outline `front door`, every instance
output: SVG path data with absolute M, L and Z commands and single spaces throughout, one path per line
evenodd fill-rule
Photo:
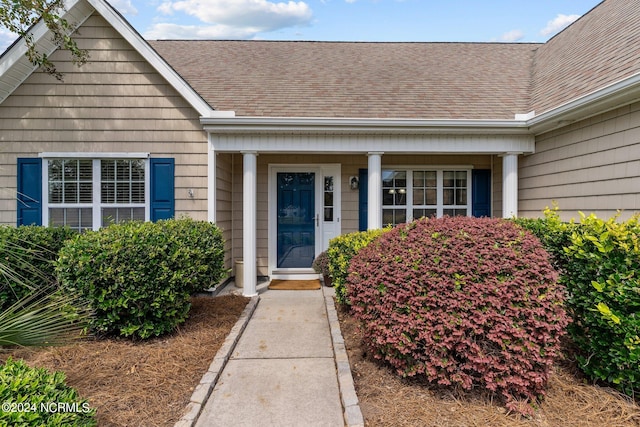
M 315 190 L 316 174 L 312 172 L 277 172 L 277 269 L 304 268 L 310 268 L 315 256 L 317 215 L 315 205 Z
M 292 278 L 310 278 L 317 277 L 312 268 L 312 262 L 317 255 L 327 248 L 330 239 L 340 234 L 341 230 L 340 221 L 341 205 L 340 164 L 309 165 L 269 165 L 269 216 L 269 275 L 273 278 L 283 279 Z

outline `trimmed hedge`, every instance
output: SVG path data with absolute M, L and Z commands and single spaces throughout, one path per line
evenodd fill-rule
M 592 378 L 605 381 L 632 397 L 640 391 L 640 217 L 636 216 L 620 224 L 615 217 L 605 221 L 593 215 L 586 217 L 581 213 L 581 223 L 570 236 L 570 245 L 564 250 L 570 259 L 563 279 L 569 291 L 568 306 L 574 319 L 568 330 L 580 351 L 577 357 L 580 367 Z
M 542 395 L 554 360 L 560 351 L 560 339 L 564 334 L 568 320 L 562 305 L 564 298 L 563 288 L 556 286 L 557 274 L 549 262 L 549 257 L 537 238 L 508 221 L 484 218 L 446 217 L 438 219 L 422 219 L 393 229 L 360 251 L 352 260 L 346 287 L 353 314 L 362 324 L 366 346 L 376 358 L 386 361 L 402 376 L 420 375 L 435 383 L 460 387 L 467 390 L 478 386 L 501 393 L 510 409 L 526 413 L 532 411 L 531 406 L 518 404 L 519 398 L 532 402 Z
M 54 261 L 58 258 L 58 253 L 65 241 L 76 235 L 75 231 L 65 227 L 22 226 L 18 227 L 0 226 L 0 262 L 2 266 L 0 278 L 0 311 L 5 310 L 15 303 L 33 292 L 37 287 L 48 286 L 55 282 L 55 268 Z
M 328 249 L 326 250 L 329 261 L 328 266 L 333 285 L 335 289 L 336 301 L 341 304 L 350 304 L 346 296 L 346 283 L 351 259 L 361 250 L 384 233 L 390 230 L 389 228 L 343 234 L 330 240 Z
M 92 325 L 95 332 L 137 337 L 143 339 L 168 333 L 185 320 L 190 307 L 190 295 L 217 284 L 226 273 L 224 266 L 224 244 L 221 232 L 214 224 L 186 219 L 178 219 L 150 223 L 131 222 L 113 225 L 95 232 L 84 233 L 67 242 L 61 251 L 57 266 L 57 273 L 63 287 L 69 292 L 78 292 L 87 298 L 95 313 Z
M 66 385 L 64 373 L 60 372 L 51 373 L 43 368 L 32 368 L 28 366 L 21 360 L 15 361 L 9 358 L 0 368 L 0 399 L 2 406 L 0 413 L 0 425 L 31 426 L 35 427 L 46 426 L 89 427 L 98 425 L 95 419 L 95 409 L 90 407 L 88 401 L 79 397 L 75 389 Z
M 567 223 L 560 220 L 558 207 L 554 205 L 553 209 L 547 207 L 544 211 L 544 218 L 519 218 L 511 219 L 518 225 L 526 229 L 539 238 L 543 246 L 550 253 L 552 263 L 557 270 L 561 273 L 565 271 L 570 260 L 569 256 L 565 253 L 565 248 L 571 244 L 571 235 L 579 225 L 572 222 Z

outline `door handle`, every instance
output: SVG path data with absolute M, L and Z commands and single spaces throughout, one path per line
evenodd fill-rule
M 319 227 L 319 214 L 316 214 L 316 226 Z

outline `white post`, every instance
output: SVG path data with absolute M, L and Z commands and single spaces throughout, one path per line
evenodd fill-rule
M 208 221 L 212 223 L 216 223 L 216 154 L 215 150 L 211 141 L 209 141 L 208 148 L 208 172 L 207 191 Z
M 243 156 L 243 254 L 244 280 L 243 295 L 249 297 L 257 295 L 256 289 L 257 283 L 257 267 L 256 240 L 257 232 L 256 228 L 257 206 L 257 156 L 256 152 L 242 152 Z
M 503 161 L 503 218 L 508 218 L 517 217 L 518 213 L 518 153 L 506 153 L 502 155 Z
M 382 189 L 381 166 L 381 160 L 382 152 L 369 152 L 368 156 L 368 229 L 370 230 L 382 228 Z

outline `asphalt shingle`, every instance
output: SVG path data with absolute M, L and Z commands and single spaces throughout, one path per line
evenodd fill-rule
M 538 114 L 640 72 L 640 1 L 605 0 L 569 27 L 544 44 L 512 43 L 405 43 L 181 40 L 149 41 L 152 47 L 216 110 L 234 110 L 237 116 L 272 117 L 377 118 L 420 119 L 514 119 L 515 115 L 534 111 Z

